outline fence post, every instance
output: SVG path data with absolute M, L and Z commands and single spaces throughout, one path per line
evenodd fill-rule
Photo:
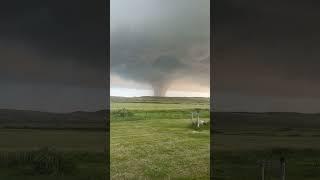
M 194 122 L 193 117 L 193 113 L 192 111 L 191 116 L 192 124 Z
M 198 129 L 200 126 L 199 113 L 198 111 L 197 113 L 197 125 Z
M 286 176 L 285 171 L 285 159 L 286 158 L 282 157 L 281 156 L 280 161 L 281 167 L 280 165 L 281 171 L 281 180 L 285 180 L 285 174 Z
M 265 161 L 263 161 L 265 160 L 261 161 L 261 180 L 265 180 Z

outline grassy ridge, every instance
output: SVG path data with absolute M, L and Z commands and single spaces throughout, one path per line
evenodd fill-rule
M 305 128 L 320 128 L 320 114 L 306 114 L 302 113 L 280 112 L 272 112 L 260 113 L 238 112 L 215 112 L 213 118 L 216 123 L 215 128 L 226 128 L 228 129 L 233 127 L 240 128 L 238 127 L 249 128 L 253 127 L 258 128 L 294 128 L 298 129 Z
M 26 128 L 33 129 L 31 128 L 50 129 L 105 129 L 104 127 L 106 119 L 106 111 L 104 110 L 93 112 L 83 112 L 81 111 L 69 113 L 55 113 L 32 111 L 20 110 L 16 110 L 0 109 L 0 128 L 14 129 L 15 128 Z
M 129 98 L 125 97 L 118 97 L 114 96 L 110 98 L 111 105 L 115 103 L 145 103 L 164 104 L 182 104 L 186 105 L 191 104 L 204 104 L 209 105 L 209 98 L 199 97 L 156 97 L 152 96 L 132 97 Z
M 196 108 L 207 110 L 205 109 L 209 109 L 209 98 L 195 98 L 173 97 L 150 97 L 146 96 L 148 97 L 136 97 L 132 98 L 116 97 L 111 97 L 111 109 L 112 111 L 124 108 L 135 111 L 162 111 L 166 110 L 191 111 Z

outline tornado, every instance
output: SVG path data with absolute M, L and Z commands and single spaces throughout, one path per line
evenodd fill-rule
M 153 96 L 164 97 L 166 96 L 166 93 L 168 89 L 168 84 L 166 83 L 159 82 L 156 82 L 152 83 L 153 92 L 154 92 Z
M 171 83 L 174 78 L 175 80 L 174 74 L 179 68 L 183 67 L 183 65 L 175 56 L 167 55 L 162 55 L 157 58 L 152 64 L 151 68 L 151 73 L 147 75 L 147 77 L 152 87 L 154 92 L 154 96 L 164 97 L 165 96 L 170 84 Z

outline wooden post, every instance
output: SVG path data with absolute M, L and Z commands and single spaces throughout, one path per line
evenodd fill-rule
M 265 162 L 264 159 L 261 163 L 261 180 L 265 180 Z
M 192 124 L 194 122 L 193 117 L 193 112 L 191 113 L 192 117 Z
M 285 180 L 285 159 L 286 158 L 282 157 L 280 159 L 280 163 L 281 167 L 280 165 L 281 171 L 281 180 Z
M 197 126 L 199 129 L 200 124 L 199 119 L 199 111 L 197 114 Z
M 121 114 L 122 118 L 123 121 L 125 117 L 125 108 L 122 108 Z

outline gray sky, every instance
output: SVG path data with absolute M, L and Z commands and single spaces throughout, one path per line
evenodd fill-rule
M 221 110 L 240 111 L 282 111 L 319 112 L 320 100 L 319 70 L 320 26 L 318 22 L 320 18 L 319 1 L 277 0 L 224 0 L 216 2 L 216 13 L 215 56 L 217 60 L 216 68 L 215 97 L 218 106 Z M 50 111 L 98 110 L 104 108 L 105 104 L 106 61 L 105 56 L 106 44 L 104 0 L 92 1 L 51 1 L 31 0 L 29 1 L 9 1 L 0 5 L 0 108 L 11 108 Z M 151 89 L 153 85 L 160 90 L 191 92 L 209 92 L 209 0 L 111 0 L 111 84 L 113 88 Z
M 106 101 L 106 33 L 105 0 L 99 0 L 92 1 L 84 0 L 70 0 L 66 1 L 58 0 L 52 1 L 31 0 L 27 1 L 8 1 L 1 3 L 0 12 L 0 109 L 16 109 L 35 110 L 55 112 L 66 112 L 82 110 L 91 111 L 105 109 Z
M 237 111 L 286 111 L 309 112 L 320 112 L 320 60 L 320 25 L 318 22 L 320 18 L 320 2 L 309 0 L 303 1 L 293 0 L 289 1 L 283 0 L 224 0 L 222 1 L 216 1 L 216 25 L 215 42 L 216 72 L 215 93 L 216 105 L 220 110 Z
M 128 91 L 131 91 L 126 88 L 137 89 L 150 89 L 153 87 L 160 90 L 183 91 L 193 95 L 192 92 L 209 93 L 209 47 L 210 15 L 209 0 L 147 0 L 111 0 L 111 88 L 124 88 Z

